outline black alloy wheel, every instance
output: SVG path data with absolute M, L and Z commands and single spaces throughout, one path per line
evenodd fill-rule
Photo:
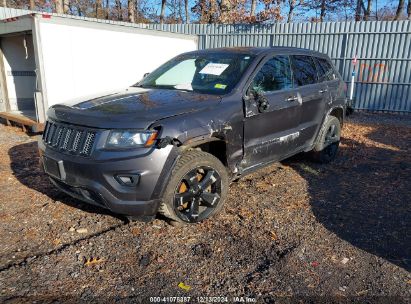
M 221 199 L 222 183 L 219 173 L 211 167 L 202 166 L 200 167 L 196 167 L 185 174 L 175 189 L 174 198 L 174 210 L 176 215 L 185 222 L 189 222 L 191 223 L 198 222 L 208 217 L 218 205 Z

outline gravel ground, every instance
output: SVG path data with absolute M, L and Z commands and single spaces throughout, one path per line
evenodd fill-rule
M 277 163 L 233 183 L 224 209 L 220 215 L 203 223 L 187 226 L 172 226 L 160 218 L 149 223 L 131 222 L 101 209 L 85 205 L 55 190 L 39 169 L 35 136 L 28 136 L 17 129 L 0 125 L 0 302 L 20 303 L 25 302 L 149 302 L 151 297 L 191 297 L 190 302 L 209 302 L 223 299 L 202 298 L 224 296 L 230 302 L 249 299 L 269 303 L 309 302 L 314 303 L 408 303 L 411 299 L 411 117 L 407 116 L 354 113 L 344 127 L 340 152 L 336 161 L 329 165 L 314 164 L 302 155 Z

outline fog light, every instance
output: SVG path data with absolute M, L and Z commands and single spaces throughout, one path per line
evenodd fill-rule
M 135 186 L 139 183 L 140 175 L 138 174 L 119 174 L 115 176 L 115 178 L 119 184 L 127 186 Z

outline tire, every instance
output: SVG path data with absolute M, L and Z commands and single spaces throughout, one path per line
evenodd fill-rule
M 162 203 L 159 209 L 159 213 L 174 221 L 182 223 L 193 223 L 200 222 L 213 216 L 221 210 L 225 201 L 227 195 L 229 182 L 228 174 L 226 169 L 219 159 L 208 153 L 202 151 L 192 150 L 182 155 L 172 172 L 164 193 Z
M 341 125 L 339 119 L 334 116 L 328 116 L 320 132 L 321 132 L 317 141 L 317 142 L 312 151 L 313 160 L 320 163 L 328 163 L 335 159 L 337 154 L 340 141 L 341 133 Z

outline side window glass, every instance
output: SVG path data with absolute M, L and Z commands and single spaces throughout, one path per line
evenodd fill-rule
M 329 81 L 327 80 L 329 80 L 326 75 L 326 70 L 324 70 L 323 66 L 320 64 L 319 59 L 320 58 L 313 57 L 314 60 L 316 65 L 318 77 L 319 82 Z
M 328 60 L 321 58 L 319 58 L 318 61 L 322 68 L 325 72 L 325 79 L 328 80 L 332 80 L 336 79 L 336 78 L 333 66 L 330 64 Z
M 258 92 L 272 92 L 280 90 L 292 88 L 292 79 L 289 58 L 288 56 L 275 56 L 266 62 L 261 69 L 254 78 L 251 87 L 252 90 Z
M 302 86 L 317 83 L 317 71 L 313 60 L 310 56 L 300 55 L 292 55 L 292 66 L 294 78 L 294 83 L 298 86 Z

